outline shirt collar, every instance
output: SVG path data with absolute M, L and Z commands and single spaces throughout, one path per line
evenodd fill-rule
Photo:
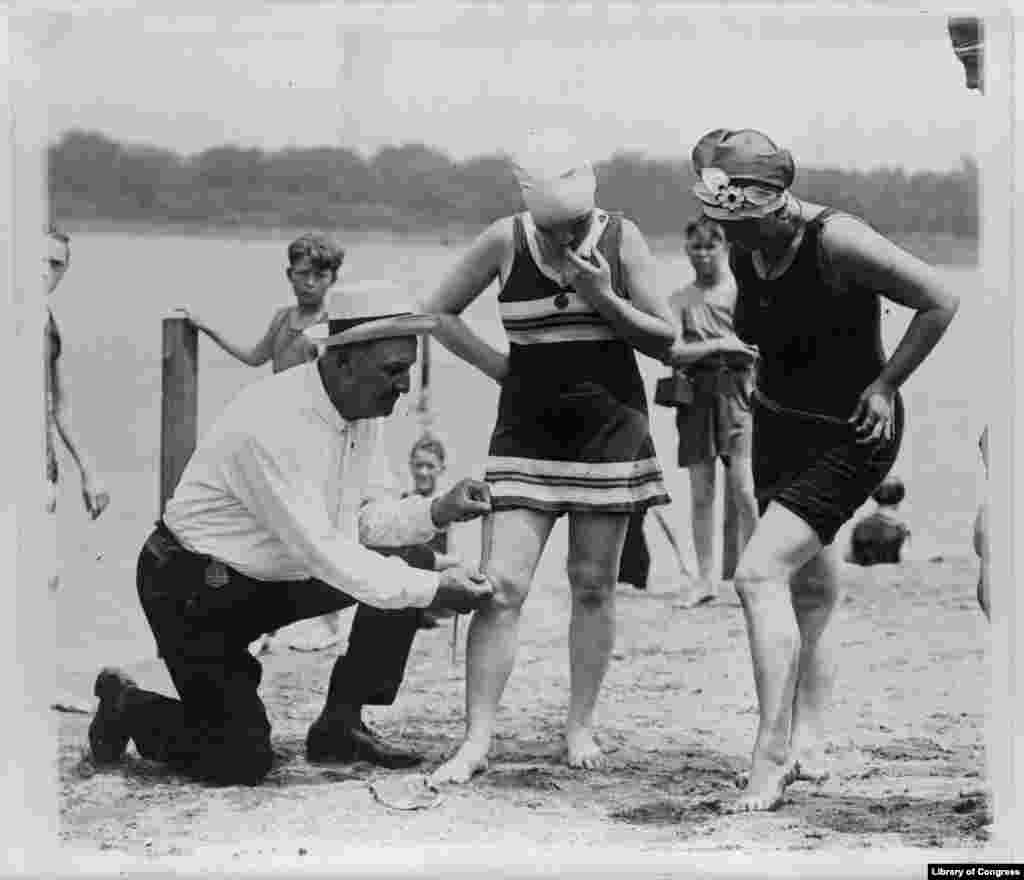
M 340 414 L 330 399 L 324 386 L 318 367 L 318 361 L 313 361 L 308 364 L 293 369 L 306 369 L 306 384 L 313 409 L 323 420 L 340 433 L 346 431 L 353 422 L 346 419 Z

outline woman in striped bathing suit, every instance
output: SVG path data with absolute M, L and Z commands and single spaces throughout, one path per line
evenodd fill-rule
M 601 751 L 593 736 L 593 713 L 614 641 L 614 590 L 629 514 L 669 501 L 649 431 L 645 393 L 632 348 L 662 356 L 674 338 L 671 316 L 654 286 L 653 261 L 641 233 L 631 221 L 594 207 L 595 177 L 589 162 L 549 144 L 536 146 L 516 168 L 527 212 L 496 221 L 483 233 L 425 303 L 425 308 L 442 316 L 436 337 L 455 353 L 499 382 L 502 389 L 486 472 L 494 509 L 487 571 L 496 596 L 473 616 L 467 642 L 467 736 L 457 753 L 433 775 L 434 782 L 464 782 L 486 767 L 498 703 L 514 663 L 520 611 L 551 529 L 559 515 L 569 515 L 568 573 L 573 597 L 570 630 L 570 697 L 566 733 L 566 756 L 571 767 L 592 768 L 602 763 Z M 458 315 L 497 279 L 500 286 L 499 307 L 511 348 L 507 356 L 493 349 L 470 330 Z
M 734 320 L 737 334 L 761 352 L 754 392 L 753 473 L 761 517 L 740 559 L 735 582 L 745 615 L 760 713 L 747 792 L 733 806 L 737 811 L 768 810 L 777 807 L 788 784 L 799 779 L 819 781 L 826 777 L 824 731 L 834 679 L 833 632 L 827 628 L 840 597 L 839 561 L 833 543 L 837 531 L 861 506 L 890 471 L 900 447 L 904 417 L 899 388 L 935 347 L 956 312 L 958 301 L 941 275 L 854 217 L 796 199 L 789 190 L 796 172 L 791 155 L 758 131 L 718 129 L 702 138 L 692 155 L 700 180 L 694 189 L 705 215 L 721 223 L 731 246 L 731 267 L 739 288 Z M 886 358 L 880 331 L 880 296 L 916 312 L 892 355 Z

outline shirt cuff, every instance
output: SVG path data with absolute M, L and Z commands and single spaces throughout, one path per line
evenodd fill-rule
M 441 577 L 440 573 L 423 571 L 408 566 L 408 586 L 405 592 L 408 598 L 408 607 L 421 608 L 426 608 L 432 603 L 438 590 Z

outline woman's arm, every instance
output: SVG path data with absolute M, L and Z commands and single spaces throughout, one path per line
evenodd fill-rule
M 83 502 L 87 511 L 94 520 L 101 515 L 109 504 L 110 499 L 109 494 L 99 481 L 95 468 L 85 451 L 71 423 L 68 401 L 61 371 L 59 359 L 53 359 L 47 372 L 48 380 L 50 384 L 50 414 L 52 423 L 79 470 L 81 478 Z
M 238 345 L 226 339 L 222 334 L 210 327 L 197 315 L 191 312 L 188 308 L 181 307 L 175 310 L 183 313 L 184 317 L 225 351 L 240 361 L 250 366 L 260 366 L 270 360 L 273 355 L 273 343 L 279 323 L 288 307 L 284 307 L 276 311 L 269 325 L 262 338 L 253 347 L 246 347 Z
M 868 441 L 882 433 L 877 426 L 882 420 L 888 423 L 891 398 L 928 355 L 942 337 L 958 309 L 959 299 L 945 279 L 932 267 L 902 249 L 864 224 L 852 218 L 836 218 L 825 227 L 823 244 L 837 271 L 860 285 L 916 312 L 899 343 L 875 381 L 864 393 L 851 420 L 865 433 L 864 439 Z M 883 400 L 871 402 L 878 395 Z
M 657 294 L 656 267 L 646 241 L 634 223 L 623 218 L 620 259 L 624 275 L 624 283 L 630 297 L 628 301 L 617 295 L 612 288 L 610 266 L 598 249 L 593 252 L 598 265 L 593 265 L 570 251 L 568 257 L 577 269 L 577 290 L 612 326 L 619 335 L 640 351 L 657 359 L 664 359 L 675 336 L 675 324 L 665 299 Z
M 748 356 L 752 360 L 756 360 L 758 353 L 756 348 L 747 344 L 736 336 L 732 335 L 691 343 L 684 342 L 681 337 L 676 337 L 663 361 L 671 367 L 685 367 L 697 362 L 710 355 L 720 353 L 735 353 Z
M 498 382 L 503 382 L 508 370 L 508 358 L 486 342 L 467 325 L 460 315 L 497 277 L 511 239 L 511 219 L 505 218 L 494 222 L 476 239 L 465 254 L 445 276 L 436 289 L 423 299 L 421 306 L 425 312 L 440 315 L 439 324 L 433 334 L 445 347 Z

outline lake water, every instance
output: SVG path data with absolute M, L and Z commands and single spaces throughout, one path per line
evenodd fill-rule
M 73 405 L 73 421 L 111 491 L 113 504 L 97 523 L 89 522 L 80 503 L 75 468 L 64 453 L 59 504 L 59 549 L 63 571 L 57 609 L 62 668 L 70 675 L 93 674 L 97 662 L 125 662 L 153 655 L 152 643 L 135 598 L 134 567 L 138 549 L 157 514 L 159 465 L 161 321 L 175 306 L 187 304 L 233 340 L 254 342 L 263 332 L 274 308 L 291 300 L 284 273 L 287 238 L 251 240 L 80 233 L 73 238 L 73 266 L 53 302 L 64 339 L 65 367 Z M 914 555 L 970 554 L 971 528 L 980 488 L 976 442 L 985 414 L 984 350 L 994 335 L 1008 330 L 996 319 L 976 269 L 946 269 L 961 297 L 961 310 L 942 344 L 903 389 L 909 420 L 897 472 L 907 484 L 905 514 L 914 535 Z M 451 476 L 480 475 L 496 408 L 497 386 L 434 344 L 433 378 L 436 427 L 448 446 Z M 348 254 L 341 281 L 388 278 L 407 285 L 412 296 L 431 287 L 458 256 L 459 248 L 380 237 L 357 240 L 343 238 Z M 200 431 L 242 385 L 270 372 L 244 367 L 200 336 Z M 675 465 L 675 433 L 672 412 L 652 406 L 652 429 L 675 502 L 670 511 L 685 542 L 689 543 L 688 482 Z M 404 475 L 404 458 L 418 431 L 411 394 L 398 405 L 387 443 L 397 475 Z M 489 342 L 505 347 L 493 287 L 466 312 L 467 319 Z M 657 255 L 665 292 L 692 277 L 687 260 L 680 254 Z M 564 525 L 559 526 L 540 570 L 541 578 L 558 576 L 564 553 Z M 908 321 L 908 311 L 892 305 L 885 316 L 884 337 L 890 351 Z M 639 359 L 649 390 L 665 368 L 643 356 Z M 655 576 L 672 578 L 663 554 L 655 553 Z

